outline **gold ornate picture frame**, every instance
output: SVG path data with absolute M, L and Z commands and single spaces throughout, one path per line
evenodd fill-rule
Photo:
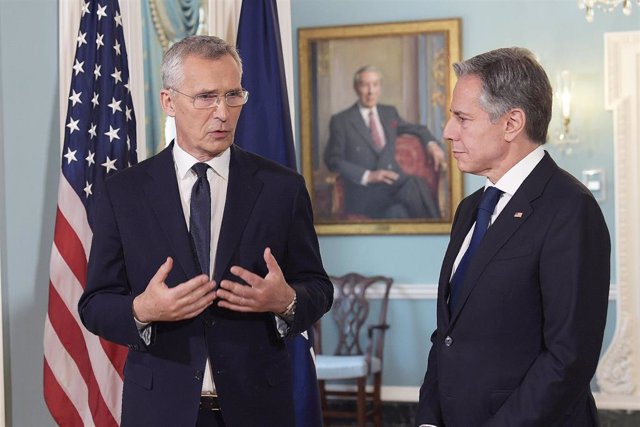
M 444 234 L 450 231 L 454 211 L 463 196 L 462 175 L 454 164 L 449 147 L 441 136 L 449 114 L 449 105 L 455 79 L 451 64 L 460 60 L 461 19 L 445 19 L 424 21 L 316 28 L 302 28 L 298 30 L 301 120 L 302 169 L 312 201 L 317 232 L 322 235 L 369 234 Z M 365 66 L 372 66 L 383 82 L 377 109 L 379 123 L 388 141 L 382 145 L 374 145 L 370 137 L 364 106 L 358 102 L 359 96 L 355 89 L 355 72 Z M 411 181 L 401 192 L 381 184 L 365 184 L 360 170 L 393 169 L 400 178 L 392 183 Z M 405 208 L 404 201 L 396 205 L 395 196 L 402 193 L 405 198 L 424 200 L 430 196 L 434 214 L 420 214 L 420 210 Z M 421 131 L 425 126 L 444 153 L 444 161 L 437 170 L 429 145 Z M 365 202 L 373 199 L 376 189 L 387 195 L 383 207 L 368 208 Z M 381 158 L 385 149 L 387 158 L 371 168 L 356 156 L 363 155 L 370 161 L 378 154 Z

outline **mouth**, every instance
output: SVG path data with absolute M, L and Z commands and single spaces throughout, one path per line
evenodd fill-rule
M 460 150 L 452 149 L 452 154 L 456 159 L 464 154 L 464 151 Z
M 228 130 L 212 130 L 208 133 L 217 139 L 222 138 L 223 138 L 230 134 L 230 131 Z

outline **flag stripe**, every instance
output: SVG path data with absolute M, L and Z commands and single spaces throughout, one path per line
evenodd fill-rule
M 52 391 L 51 398 L 47 400 L 47 404 L 54 419 L 58 425 L 69 425 L 73 426 L 78 425 L 82 425 L 83 423 L 76 409 L 68 396 L 57 381 L 45 358 L 44 369 L 44 387 Z
M 85 382 L 76 380 L 81 376 L 76 366 L 69 356 L 66 349 L 53 329 L 48 315 L 45 321 L 45 337 L 44 344 L 45 366 L 50 367 L 51 373 L 50 380 L 45 381 L 45 388 L 53 387 L 49 396 L 54 400 L 47 399 L 47 403 L 50 408 L 52 414 L 58 423 L 62 425 L 94 426 L 92 414 L 85 400 L 89 393 Z M 82 420 L 82 424 L 63 423 L 58 419 L 66 417 L 65 411 L 74 412 Z M 61 408 L 55 404 L 59 402 L 67 404 L 71 403 L 71 407 Z M 61 399 L 57 394 L 58 389 L 62 391 L 68 399 Z
M 122 376 L 117 371 L 105 352 L 102 342 L 99 338 L 88 331 L 82 326 L 77 310 L 77 303 L 82 292 L 82 288 L 54 245 L 51 258 L 51 284 L 60 296 L 66 310 L 72 315 L 75 322 L 81 330 L 87 349 L 87 353 L 97 380 L 99 387 L 103 394 L 111 413 L 119 420 L 120 402 L 122 390 Z M 60 282 L 66 286 L 59 286 Z
M 63 215 L 74 231 L 75 237 L 77 237 L 81 243 L 85 254 L 85 259 L 88 259 L 91 245 L 91 241 L 93 234 L 87 220 L 86 213 L 82 202 L 69 183 L 64 175 L 61 175 L 59 180 L 58 209 Z
M 95 381 L 88 356 L 88 352 L 82 336 L 82 331 L 71 314 L 67 309 L 59 295 L 52 285 L 49 291 L 49 311 L 55 310 L 59 315 L 48 318 L 59 340 L 63 343 L 65 348 L 69 355 L 73 360 L 82 378 L 87 385 L 93 380 Z
M 73 231 L 69 223 L 58 208 L 56 216 L 56 232 L 54 236 L 54 244 L 60 253 L 63 259 L 66 260 L 69 267 L 73 273 L 77 281 L 81 284 L 86 282 L 87 266 L 87 260 L 84 253 L 81 241 Z
M 115 420 L 103 397 L 100 392 L 95 375 L 92 369 L 87 349 L 82 335 L 82 331 L 64 305 L 55 289 L 50 288 L 49 299 L 49 310 L 55 310 L 58 315 L 49 319 L 52 327 L 55 331 L 60 341 L 66 349 L 68 357 L 72 358 L 78 370 L 78 372 L 90 392 L 87 397 L 89 408 L 96 419 L 102 419 L 111 420 L 115 425 Z M 80 382 L 74 371 L 74 377 L 66 380 L 67 384 L 71 379 Z

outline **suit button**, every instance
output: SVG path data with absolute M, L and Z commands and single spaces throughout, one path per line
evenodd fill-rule
M 200 370 L 196 370 L 195 375 L 195 379 L 199 381 L 200 380 L 203 378 L 203 372 Z
M 453 339 L 449 336 L 447 336 L 444 341 L 445 346 L 449 347 L 450 346 L 452 345 L 453 341 Z
M 214 326 L 216 322 L 215 319 L 208 317 L 204 319 L 204 325 L 207 327 L 212 327 Z

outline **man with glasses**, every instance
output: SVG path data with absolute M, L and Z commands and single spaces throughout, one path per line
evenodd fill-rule
M 233 145 L 236 122 L 249 95 L 241 86 L 242 63 L 234 47 L 213 36 L 193 36 L 176 43 L 165 55 L 162 66 L 163 87 L 159 96 L 165 114 L 175 118 L 177 139 L 157 155 L 108 179 L 99 198 L 86 288 L 78 307 L 86 328 L 104 338 L 130 347 L 125 369 L 122 414 L 122 426 L 294 426 L 290 359 L 282 337 L 305 331 L 331 307 L 333 288 L 322 266 L 312 219 L 310 200 L 302 178 L 294 172 Z

